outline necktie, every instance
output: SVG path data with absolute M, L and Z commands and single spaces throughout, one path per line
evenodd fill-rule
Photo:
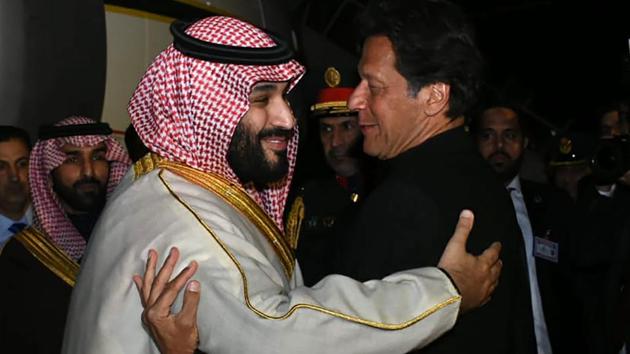
M 25 223 L 18 222 L 13 224 L 7 229 L 14 234 L 16 234 L 22 230 L 27 226 Z

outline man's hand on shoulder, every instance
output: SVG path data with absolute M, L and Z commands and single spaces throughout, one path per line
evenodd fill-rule
M 171 308 L 177 296 L 197 270 L 198 265 L 194 261 L 177 275 L 174 279 L 169 281 L 179 257 L 179 250 L 174 247 L 156 276 L 156 266 L 158 255 L 155 250 L 150 249 L 144 276 L 134 275 L 133 279 L 138 289 L 144 310 L 142 314 L 142 321 L 149 330 L 153 339 L 159 348 L 162 354 L 187 354 L 194 353 L 198 345 L 197 310 L 200 298 L 200 283 L 193 280 L 186 287 L 182 308 L 179 313 L 172 313 Z
M 490 296 L 497 286 L 502 266 L 502 262 L 499 258 L 501 247 L 500 242 L 495 242 L 480 255 L 476 256 L 466 251 L 466 243 L 474 222 L 474 217 L 471 211 L 464 210 L 460 215 L 456 228 L 443 253 L 439 262 L 438 267 L 446 271 L 457 287 L 462 297 L 461 307 L 461 314 L 482 305 L 490 300 Z

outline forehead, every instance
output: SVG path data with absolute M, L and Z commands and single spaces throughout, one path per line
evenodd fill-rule
M 320 124 L 325 125 L 339 125 L 343 124 L 347 122 L 356 122 L 358 118 L 355 114 L 354 116 L 347 116 L 329 117 L 325 117 L 319 118 L 319 120 Z
M 100 144 L 84 146 L 79 146 L 72 144 L 64 144 L 61 148 L 62 152 L 67 153 L 93 153 L 91 152 L 106 150 L 108 146 L 103 142 L 98 143 Z
M 362 75 L 368 76 L 377 70 L 385 68 L 395 69 L 396 58 L 392 43 L 386 36 L 380 35 L 369 37 L 365 40 L 359 65 L 359 69 Z
M 23 157 L 27 157 L 29 153 L 28 148 L 25 143 L 21 140 L 16 138 L 12 138 L 6 141 L 0 142 L 0 159 L 7 159 L 11 158 L 15 159 Z
M 507 129 L 520 129 L 518 118 L 517 114 L 513 110 L 509 108 L 503 107 L 495 107 L 485 110 L 482 114 L 480 124 L 480 128 L 483 129 L 504 130 Z

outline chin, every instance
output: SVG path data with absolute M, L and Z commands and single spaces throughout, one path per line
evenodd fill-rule
M 376 157 L 378 154 L 378 149 L 377 149 L 373 146 L 372 145 L 365 142 L 364 141 L 363 148 L 363 152 L 366 154 L 370 156 Z

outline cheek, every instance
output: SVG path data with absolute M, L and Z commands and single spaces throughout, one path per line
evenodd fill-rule
M 20 171 L 19 176 L 20 180 L 24 182 L 27 182 L 28 178 L 28 169 L 25 168 Z
M 320 138 L 322 146 L 325 152 L 330 149 L 330 147 L 332 139 L 330 135 L 328 134 L 324 135 L 320 135 Z
M 349 145 L 354 144 L 358 139 L 360 135 L 360 131 L 358 130 L 350 130 L 349 132 L 348 130 L 344 136 L 344 142 L 345 142 Z
M 493 145 L 488 143 L 479 143 L 478 145 L 479 151 L 482 156 L 482 157 L 487 158 L 494 152 Z
M 522 147 L 518 144 L 515 143 L 510 145 L 506 148 L 506 152 L 510 155 L 511 158 L 515 159 L 519 157 L 522 153 L 523 150 Z
M 95 177 L 103 186 L 107 183 L 109 175 L 109 163 L 100 161 L 99 162 L 95 164 Z
M 56 182 L 66 187 L 70 188 L 75 182 L 79 180 L 81 173 L 80 167 L 73 165 L 69 165 L 63 164 L 56 168 L 53 173 L 55 178 Z

